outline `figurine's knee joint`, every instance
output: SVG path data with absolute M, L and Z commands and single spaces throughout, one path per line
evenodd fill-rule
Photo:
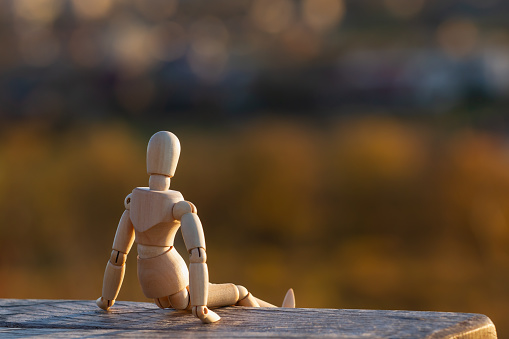
M 165 296 L 167 297 L 155 298 L 154 300 L 155 304 L 162 309 L 169 308 L 172 306 L 170 301 L 169 296 Z
M 109 260 L 112 265 L 119 266 L 123 266 L 125 263 L 127 258 L 127 254 L 119 251 L 117 250 L 113 250 L 110 257 L 110 260 Z
M 177 220 L 181 220 L 182 216 L 188 213 L 196 213 L 196 208 L 192 203 L 182 200 L 184 201 L 180 201 L 173 206 L 173 210 L 172 211 L 173 217 Z
M 174 309 L 176 309 L 183 310 L 188 308 L 190 304 L 190 300 L 189 293 L 187 289 L 188 288 L 183 288 L 182 290 L 174 294 L 169 296 L 169 301 Z
M 249 291 L 243 286 L 239 285 L 236 285 L 237 288 L 239 293 L 239 301 L 245 298 L 249 295 Z

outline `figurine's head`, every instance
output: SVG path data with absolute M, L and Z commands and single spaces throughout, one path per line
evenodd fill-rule
M 180 144 L 178 138 L 170 132 L 165 131 L 161 131 L 154 134 L 149 141 L 147 149 L 147 173 L 151 176 L 149 183 L 150 189 L 157 190 L 164 190 L 169 188 L 170 178 L 174 176 L 180 153 Z

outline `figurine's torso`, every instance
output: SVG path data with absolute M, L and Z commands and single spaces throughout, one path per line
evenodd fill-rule
M 180 226 L 180 222 L 174 219 L 172 212 L 174 203 L 184 200 L 180 192 L 171 190 L 161 191 L 155 191 L 151 190 L 147 187 L 137 187 L 132 192 L 130 204 L 130 218 L 134 227 L 135 233 L 135 240 L 138 244 L 154 246 L 173 246 L 175 235 Z

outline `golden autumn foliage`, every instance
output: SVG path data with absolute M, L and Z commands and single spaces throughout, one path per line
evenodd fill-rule
M 179 137 L 182 147 L 181 159 L 171 186 L 197 205 L 207 239 L 211 281 L 243 283 L 256 295 L 279 305 L 287 288 L 295 288 L 298 307 L 401 309 L 486 313 L 495 323 L 501 336 L 509 331 L 503 320 L 509 309 L 509 149 L 504 138 L 472 130 L 438 131 L 428 127 L 385 117 L 366 117 L 358 119 L 341 119 L 324 127 L 296 121 L 261 119 L 249 125 L 208 128 L 194 128 L 161 124 L 158 128 L 171 130 Z M 135 187 L 149 184 L 145 169 L 145 146 L 154 130 L 148 131 L 116 123 L 104 125 L 87 124 L 56 131 L 40 125 L 13 124 L 2 129 L 0 142 L 0 298 L 65 298 L 94 300 L 101 292 L 102 276 L 125 197 Z M 136 281 L 136 255 L 134 250 L 128 258 L 127 275 L 118 299 L 146 301 Z M 176 249 L 185 251 L 179 235 Z

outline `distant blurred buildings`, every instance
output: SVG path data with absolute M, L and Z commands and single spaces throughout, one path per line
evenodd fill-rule
M 267 112 L 284 112 L 307 115 L 328 115 L 361 110 L 391 111 L 411 114 L 417 112 L 436 113 L 494 105 L 507 101 L 509 94 L 509 36 L 508 25 L 509 4 L 502 1 L 461 1 L 387 0 L 378 2 L 353 0 L 243 0 L 229 1 L 125 0 L 0 0 L 0 118 L 41 117 L 54 119 L 84 117 L 139 116 L 184 116 L 185 111 L 199 116 L 228 119 Z

